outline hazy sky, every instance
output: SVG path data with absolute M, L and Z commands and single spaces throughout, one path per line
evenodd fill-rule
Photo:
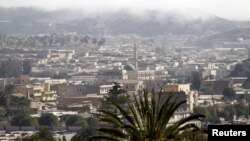
M 98 13 L 108 11 L 108 12 L 123 9 L 128 9 L 135 12 L 139 13 L 145 10 L 150 10 L 169 11 L 175 9 L 182 11 L 189 11 L 188 14 L 193 15 L 191 14 L 202 16 L 202 13 L 209 13 L 225 18 L 233 20 L 250 20 L 250 0 L 0 0 L 0 6 L 9 7 L 37 7 L 42 9 L 53 10 L 68 8 L 81 9 L 86 10 L 90 12 L 96 12 Z M 200 10 L 201 12 L 196 12 Z

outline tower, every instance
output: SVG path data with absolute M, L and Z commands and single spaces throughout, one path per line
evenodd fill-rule
M 134 65 L 136 70 L 138 70 L 138 64 L 137 59 L 138 61 L 137 50 L 137 46 L 138 45 L 134 44 Z

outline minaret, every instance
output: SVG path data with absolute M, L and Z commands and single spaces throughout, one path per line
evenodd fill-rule
M 138 62 L 137 50 L 137 46 L 138 45 L 134 44 L 134 65 L 136 70 L 138 70 L 138 63 L 137 60 Z

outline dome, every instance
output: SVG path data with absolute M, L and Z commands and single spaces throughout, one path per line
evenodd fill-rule
M 126 64 L 124 68 L 125 70 L 130 71 L 135 71 L 136 69 L 134 65 L 132 64 Z

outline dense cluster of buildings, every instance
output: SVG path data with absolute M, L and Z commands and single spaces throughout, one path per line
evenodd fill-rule
M 230 73 L 238 62 L 246 65 L 250 65 L 250 49 L 248 49 L 248 59 L 246 59 L 247 48 L 225 48 L 202 49 L 190 47 L 180 48 L 171 48 L 165 49 L 165 52 L 156 52 L 154 48 L 143 47 L 136 44 L 127 44 L 116 46 L 103 46 L 86 50 L 77 49 L 73 50 L 45 49 L 44 50 L 28 49 L 20 49 L 18 53 L 17 50 L 3 48 L 2 50 L 9 52 L 9 54 L 3 54 L 7 57 L 32 60 L 32 66 L 30 75 L 21 75 L 18 77 L 4 78 L 0 78 L 0 89 L 4 89 L 8 85 L 14 85 L 13 96 L 25 97 L 31 100 L 31 106 L 37 113 L 31 116 L 39 117 L 40 114 L 46 112 L 53 113 L 58 116 L 69 114 L 85 114 L 89 112 L 95 112 L 101 105 L 101 101 L 104 97 L 114 85 L 114 83 L 119 83 L 128 94 L 135 93 L 138 97 L 143 89 L 154 90 L 163 93 L 163 99 L 170 95 L 174 95 L 178 100 L 186 100 L 186 104 L 177 111 L 171 121 L 176 121 L 191 114 L 195 106 L 202 105 L 211 105 L 220 102 L 223 90 L 229 87 L 235 89 L 237 94 L 250 94 L 250 90 L 241 88 L 241 86 L 248 77 L 228 77 Z M 199 90 L 190 86 L 198 80 Z M 60 76 L 58 79 L 53 76 Z

